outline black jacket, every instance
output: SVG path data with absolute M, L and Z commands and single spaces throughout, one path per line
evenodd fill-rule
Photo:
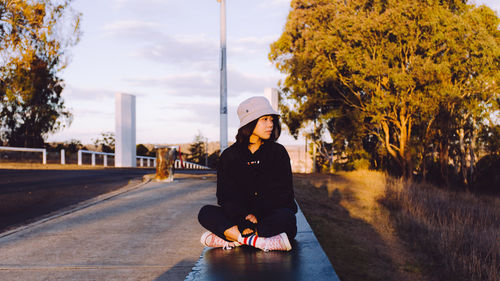
M 289 156 L 285 148 L 280 144 L 273 142 L 264 142 L 253 155 L 248 148 L 234 144 L 226 149 L 222 154 L 217 169 L 217 194 L 218 203 L 223 209 L 226 215 L 232 219 L 241 219 L 249 214 L 253 214 L 259 218 L 274 209 L 281 208 L 288 208 L 297 213 L 297 207 L 294 200 L 294 196 L 290 160 Z

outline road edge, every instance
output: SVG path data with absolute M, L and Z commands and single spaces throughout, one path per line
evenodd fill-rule
M 152 181 L 152 177 L 148 174 L 143 176 L 142 181 L 138 182 L 133 180 L 128 182 L 128 184 L 113 191 L 99 195 L 95 197 L 73 205 L 61 209 L 40 217 L 35 221 L 25 225 L 21 225 L 5 232 L 0 233 L 0 239 L 4 238 L 27 229 L 40 225 L 44 223 L 64 216 L 95 205 L 101 202 L 106 201 L 113 198 L 146 185 L 148 183 Z

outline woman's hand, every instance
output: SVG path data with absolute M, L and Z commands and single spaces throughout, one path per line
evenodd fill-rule
M 249 214 L 244 218 L 247 220 L 255 224 L 257 224 L 257 219 L 253 214 Z
M 252 229 L 246 228 L 247 229 L 243 230 L 242 235 L 246 235 L 251 234 L 254 232 Z

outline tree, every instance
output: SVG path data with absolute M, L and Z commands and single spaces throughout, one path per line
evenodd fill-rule
M 199 133 L 194 137 L 194 142 L 190 145 L 189 150 L 190 153 L 187 159 L 188 161 L 199 164 L 204 165 L 205 165 L 205 161 L 206 157 L 209 157 L 205 154 L 207 153 L 207 149 L 205 140 L 206 140 L 201 133 Z
M 498 92 L 499 53 L 498 19 L 489 8 L 475 8 L 460 1 L 438 1 L 360 0 L 354 1 L 292 0 L 292 7 L 283 33 L 279 39 L 271 45 L 270 59 L 280 71 L 287 75 L 282 85 L 282 89 L 288 102 L 285 101 L 284 120 L 293 133 L 306 122 L 314 120 L 327 121 L 345 106 L 349 107 L 362 123 L 357 125 L 355 131 L 375 136 L 399 167 L 404 176 L 411 177 L 416 162 L 418 146 L 425 150 L 432 141 L 430 132 L 437 114 L 452 96 L 464 102 L 464 96 L 475 97 L 481 94 L 488 97 L 473 103 L 488 112 L 488 100 Z M 472 67 L 471 72 L 462 72 L 464 68 Z M 415 127 L 422 128 L 415 137 Z M 331 132 L 335 134 L 335 126 L 330 126 Z M 467 61 L 473 55 L 475 60 Z M 454 30 L 453 36 L 447 35 Z
M 64 87 L 62 79 L 57 74 L 66 67 L 69 58 L 67 54 L 67 49 L 77 43 L 80 35 L 79 26 L 80 15 L 71 10 L 70 6 L 71 0 L 34 0 L 32 1 L 1 1 L 0 6 L 0 87 L 0 126 L 3 132 L 0 137 L 10 145 L 15 146 L 42 146 L 47 135 L 60 129 L 71 123 L 71 113 L 66 110 L 61 94 Z
M 220 150 L 215 150 L 214 152 L 209 155 L 207 161 L 208 167 L 213 168 L 211 169 L 216 169 L 219 161 L 220 155 Z
M 68 152 L 72 153 L 76 153 L 79 149 L 85 149 L 82 144 L 80 140 L 76 139 L 72 139 L 64 143 L 67 148 Z
M 138 144 L 137 146 L 136 144 L 136 155 L 141 156 L 149 156 L 149 150 L 146 146 L 142 144 Z
M 101 151 L 104 152 L 110 153 L 114 153 L 115 149 L 115 134 L 112 132 L 104 132 L 96 139 L 94 139 L 94 143 L 97 147 L 98 149 L 100 146 Z

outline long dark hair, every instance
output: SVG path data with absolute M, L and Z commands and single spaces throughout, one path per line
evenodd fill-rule
M 257 123 L 260 118 L 260 117 L 240 128 L 236 136 L 236 141 L 238 145 L 241 145 L 241 147 L 247 148 L 250 143 L 249 142 L 250 136 L 252 135 Z M 281 133 L 281 128 L 279 120 L 279 115 L 270 115 L 273 116 L 273 130 L 269 139 L 267 140 L 262 140 L 265 141 L 272 141 L 272 142 L 276 141 L 279 137 Z

